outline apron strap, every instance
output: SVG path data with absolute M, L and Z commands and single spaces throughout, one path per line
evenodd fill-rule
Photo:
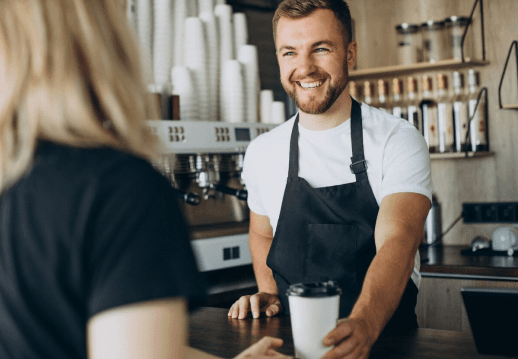
M 298 178 L 299 166 L 299 152 L 298 143 L 299 133 L 298 128 L 299 118 L 299 114 L 297 113 L 291 135 L 290 146 L 289 165 L 288 180 L 294 180 Z
M 352 153 L 351 162 L 353 163 L 350 165 L 351 171 L 356 175 L 357 183 L 360 180 L 367 179 L 367 164 L 364 156 L 363 135 L 362 122 L 361 107 L 355 99 L 351 97 L 352 101 L 351 116 L 351 131 Z

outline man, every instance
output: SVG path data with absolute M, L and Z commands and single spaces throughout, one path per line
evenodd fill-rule
M 351 38 L 351 21 L 348 6 L 341 0 L 284 0 L 274 15 L 274 37 L 283 87 L 298 105 L 299 114 L 251 143 L 246 153 L 243 176 L 249 192 L 250 222 L 250 247 L 259 293 L 242 297 L 230 308 L 229 317 L 244 319 L 250 309 L 255 319 L 263 309 L 269 317 L 281 312 L 290 313 L 286 292 L 290 284 L 332 279 L 338 282 L 343 291 L 340 307 L 340 320 L 336 328 L 325 339 L 325 345 L 334 347 L 325 358 L 365 358 L 384 327 L 417 328 L 415 309 L 419 279 L 419 259 L 417 252 L 431 200 L 430 156 L 424 139 L 410 123 L 351 99 L 348 93 L 348 68 L 352 68 L 356 60 L 357 44 Z

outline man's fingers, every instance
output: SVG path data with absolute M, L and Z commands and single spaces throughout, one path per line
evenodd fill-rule
M 252 314 L 253 318 L 259 318 L 261 305 L 261 300 L 262 298 L 260 294 L 255 294 L 250 297 L 250 307 Z
M 276 303 L 269 306 L 266 311 L 266 315 L 269 316 L 273 316 L 279 313 L 280 309 L 280 308 L 279 304 Z
M 339 323 L 336 328 L 329 333 L 324 339 L 324 346 L 330 346 L 335 345 L 351 335 L 353 331 L 352 325 L 348 320 L 344 320 Z
M 342 342 L 334 348 L 325 354 L 325 356 L 321 359 L 338 359 L 343 358 L 357 351 L 359 343 L 355 339 L 350 338 Z M 356 354 L 352 357 L 358 357 Z
M 238 319 L 245 319 L 247 316 L 249 305 L 250 296 L 243 296 L 238 300 L 239 312 Z

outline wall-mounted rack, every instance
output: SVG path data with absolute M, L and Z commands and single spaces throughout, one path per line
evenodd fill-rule
M 505 75 L 507 68 L 512 52 L 513 48 L 515 49 L 515 57 L 517 69 L 518 69 L 518 41 L 514 40 L 511 44 L 500 80 L 498 92 L 499 108 L 502 109 L 512 109 L 517 110 L 518 108 L 518 103 L 517 103 L 510 105 L 502 105 L 501 91 Z M 518 70 L 517 72 L 517 79 L 518 77 Z
M 349 73 L 349 80 L 357 80 L 380 77 L 396 76 L 400 76 L 418 72 L 425 72 L 445 69 L 454 70 L 471 67 L 485 66 L 490 63 L 486 60 L 484 23 L 483 4 L 483 0 L 475 0 L 470 16 L 461 41 L 461 60 L 444 60 L 433 62 L 423 62 L 407 65 L 398 65 L 358 70 L 351 70 Z M 467 33 L 470 28 L 477 5 L 479 4 L 481 28 L 482 52 L 482 60 L 468 59 L 464 58 L 464 44 Z

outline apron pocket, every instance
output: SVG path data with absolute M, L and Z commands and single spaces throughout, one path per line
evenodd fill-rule
M 357 225 L 335 224 L 308 224 L 308 243 L 305 261 L 305 281 L 318 281 L 333 280 L 337 281 L 351 289 L 356 286 L 356 265 L 355 261 L 357 246 Z

